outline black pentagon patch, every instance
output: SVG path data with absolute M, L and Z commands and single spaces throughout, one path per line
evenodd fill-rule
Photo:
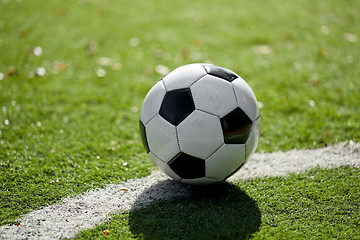
M 221 78 L 227 81 L 231 82 L 237 78 L 238 78 L 237 75 L 230 70 L 228 69 L 213 65 L 205 65 L 204 67 L 208 74 L 211 75 Z
M 171 123 L 176 126 L 180 124 L 183 120 L 195 110 L 195 107 L 190 88 L 185 88 L 183 89 L 179 89 L 166 92 L 160 108 L 159 114 L 165 119 Z
M 239 108 L 236 108 L 221 119 L 221 123 L 224 136 L 224 142 L 228 144 L 245 144 L 250 134 L 252 125 L 252 121 L 251 120 L 243 110 Z
M 149 145 L 148 145 L 146 133 L 144 124 L 140 121 L 142 120 L 139 120 L 139 128 L 140 132 L 143 145 L 147 153 L 149 153 L 150 152 Z
M 169 163 L 170 168 L 180 177 L 183 179 L 193 179 L 198 178 L 205 177 L 205 162 L 204 160 L 187 154 L 182 152 L 181 152 L 175 156 Z

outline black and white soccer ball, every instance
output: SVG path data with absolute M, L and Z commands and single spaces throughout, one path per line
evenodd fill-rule
M 210 184 L 225 180 L 239 169 L 256 149 L 258 144 L 260 123 L 260 114 L 255 96 L 251 88 L 240 76 L 228 69 L 213 65 L 196 63 L 182 66 L 172 71 L 153 86 L 146 96 L 141 109 L 139 126 L 144 147 L 158 168 L 174 179 L 189 184 Z

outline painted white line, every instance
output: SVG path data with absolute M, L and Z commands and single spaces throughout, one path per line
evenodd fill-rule
M 360 167 L 360 143 L 356 143 L 350 140 L 348 143 L 341 143 L 331 146 L 325 148 L 309 150 L 293 150 L 285 152 L 263 153 L 255 153 L 252 157 L 236 174 L 229 179 L 230 182 L 238 179 L 248 179 L 256 177 L 277 176 L 285 175 L 291 173 L 298 173 L 318 167 L 322 168 L 337 167 L 346 165 L 351 166 Z
M 19 226 L 9 225 L 0 227 L 0 239 L 56 239 L 73 237 L 82 229 L 91 228 L 111 218 L 111 214 L 121 211 L 145 206 L 151 202 L 189 196 L 191 187 L 169 180 L 166 176 L 159 172 L 154 172 L 149 176 L 138 179 L 133 179 L 123 183 L 107 185 L 104 189 L 96 189 L 85 193 L 76 197 L 65 199 L 60 203 L 49 206 L 33 211 L 21 218 Z M 285 175 L 292 172 L 300 172 L 317 167 L 335 167 L 345 165 L 360 167 L 360 143 L 355 143 L 351 141 L 348 143 L 342 143 L 322 149 L 308 150 L 294 150 L 287 152 L 261 153 L 257 153 L 253 155 L 246 165 L 228 180 L 230 181 L 260 177 Z

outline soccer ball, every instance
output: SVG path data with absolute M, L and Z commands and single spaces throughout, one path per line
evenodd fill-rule
M 159 168 L 172 178 L 187 184 L 210 184 L 225 180 L 239 169 L 256 149 L 258 144 L 260 123 L 260 115 L 255 95 L 247 83 L 239 76 L 231 70 L 210 64 L 203 64 L 197 63 L 182 66 L 170 72 L 152 87 L 146 96 L 141 109 L 139 126 L 143 144 L 150 157 Z

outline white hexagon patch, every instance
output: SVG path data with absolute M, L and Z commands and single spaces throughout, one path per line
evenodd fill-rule
M 206 177 L 215 178 L 213 179 L 223 180 L 228 177 L 246 161 L 245 148 L 245 144 L 225 144 L 219 149 L 205 161 Z
M 202 78 L 191 86 L 191 90 L 195 104 L 195 108 L 222 117 L 237 107 L 237 103 L 234 91 L 231 84 L 227 81 L 211 75 L 207 75 Z
M 249 118 L 253 121 L 259 116 L 259 111 L 256 98 L 252 90 L 248 84 L 241 78 L 240 77 L 236 79 L 231 83 L 233 85 L 236 95 L 238 103 L 238 106 L 247 114 Z
M 185 65 L 178 68 L 174 70 L 164 77 L 162 81 L 163 81 L 165 86 L 168 91 L 175 89 L 187 88 L 188 87 L 196 81 L 207 74 L 204 68 L 201 64 L 188 64 L 190 65 Z
M 162 82 L 160 81 L 155 84 L 150 90 L 146 96 L 143 103 L 140 114 L 140 120 L 145 124 L 158 113 L 163 99 L 165 95 L 166 91 L 164 87 Z
M 200 158 L 205 159 L 213 153 L 224 143 L 222 130 L 220 122 L 219 117 L 197 110 L 196 110 L 190 115 L 177 127 L 179 143 L 181 147 L 181 151 L 190 155 Z
M 148 145 L 151 152 L 163 161 L 166 162 L 170 161 L 180 150 L 178 145 L 175 126 L 172 125 L 164 119 L 159 115 L 158 115 L 151 119 L 145 127 L 148 140 Z

